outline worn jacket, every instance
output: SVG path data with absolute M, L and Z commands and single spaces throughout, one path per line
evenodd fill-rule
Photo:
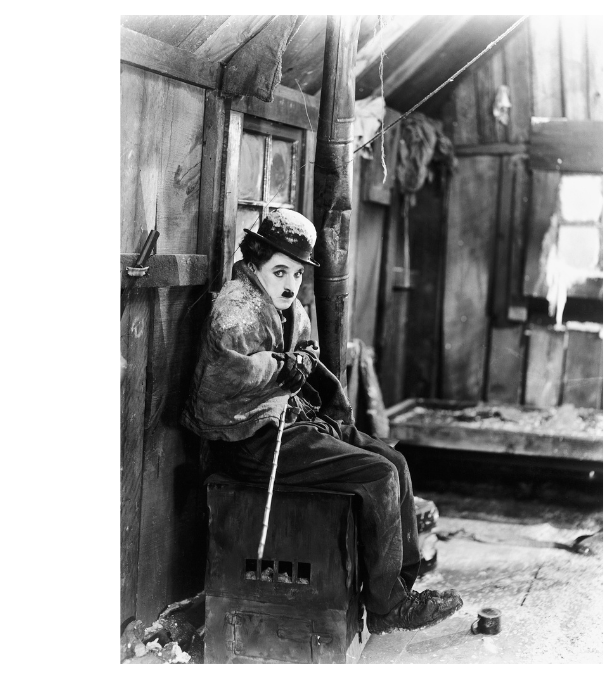
M 300 344 L 310 338 L 310 322 L 304 309 L 297 298 L 284 314 L 292 319 L 290 337 L 284 337 L 283 325 L 280 314 L 257 279 L 243 263 L 239 261 L 233 269 L 233 279 L 224 285 L 216 299 L 204 334 L 200 357 L 196 367 L 189 397 L 182 418 L 183 424 L 201 436 L 210 439 L 237 441 L 247 438 L 268 422 L 278 423 L 283 409 L 291 395 L 275 383 L 281 364 L 272 356 L 273 352 L 293 351 Z M 300 393 L 315 409 L 338 420 L 352 423 L 352 412 L 340 383 L 321 362 Z

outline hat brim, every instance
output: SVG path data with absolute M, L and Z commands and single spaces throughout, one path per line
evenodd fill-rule
M 263 236 L 249 229 L 244 229 L 244 231 L 278 251 L 301 263 L 318 267 L 321 265 L 311 258 L 307 259 L 299 257 L 291 252 Z

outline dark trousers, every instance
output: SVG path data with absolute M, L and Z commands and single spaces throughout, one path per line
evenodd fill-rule
M 340 425 L 330 419 L 317 418 L 311 422 L 297 422 L 286 426 L 283 433 L 276 476 L 276 484 L 307 487 L 353 493 L 358 499 L 358 528 L 364 569 L 363 596 L 366 607 L 377 614 L 384 614 L 404 599 L 416 580 L 420 563 L 416 518 L 411 479 L 404 457 L 387 445 L 360 432 L 355 427 Z M 248 439 L 238 442 L 212 442 L 212 451 L 216 460 L 221 457 L 221 470 L 240 481 L 268 485 L 278 429 L 268 424 Z

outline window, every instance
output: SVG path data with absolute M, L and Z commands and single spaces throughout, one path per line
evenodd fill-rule
M 300 187 L 302 174 L 302 132 L 297 129 L 254 119 L 246 119 L 241 143 L 238 188 L 238 206 L 235 244 L 238 246 L 244 235 L 244 229 L 257 230 L 261 221 L 271 209 L 284 208 L 300 210 Z M 238 249 L 235 255 L 235 261 L 241 259 L 241 253 Z
M 552 225 L 547 234 L 547 263 L 546 267 L 548 288 L 549 314 L 556 317 L 556 322 L 561 325 L 564 308 L 568 297 L 593 298 L 601 297 L 603 284 L 602 185 L 602 176 L 590 174 L 562 174 L 559 181 L 557 209 L 552 218 Z

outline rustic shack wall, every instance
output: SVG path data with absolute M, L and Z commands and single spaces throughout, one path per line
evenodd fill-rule
M 206 474 L 206 444 L 178 423 L 198 355 L 200 336 L 213 294 L 229 278 L 235 246 L 240 148 L 244 123 L 251 116 L 303 130 L 302 211 L 312 214 L 312 180 L 317 110 L 315 100 L 279 86 L 273 103 L 265 104 L 252 98 L 225 99 L 212 89 L 191 82 L 188 57 L 158 48 L 158 56 L 146 49 L 145 37 L 130 33 L 124 49 L 131 63 L 141 58 L 143 64 L 121 63 L 121 253 L 138 253 L 150 231 L 156 226 L 160 234 L 155 253 L 205 256 L 207 265 L 203 284 L 189 285 L 187 280 L 164 287 L 134 285 L 121 291 L 121 353 L 127 365 L 121 383 L 121 622 L 137 617 L 149 625 L 168 604 L 195 594 L 204 588 L 206 529 L 204 478 Z M 305 304 L 312 305 L 312 281 L 307 281 L 300 296 Z
M 444 127 L 454 142 L 459 165 L 450 185 L 447 216 L 447 246 L 440 389 L 442 397 L 461 400 L 482 399 L 549 406 L 566 403 L 588 406 L 601 406 L 601 341 L 596 335 L 582 342 L 576 333 L 553 329 L 547 315 L 534 315 L 534 304 L 525 294 L 524 278 L 532 196 L 540 196 L 553 174 L 533 172 L 528 159 L 532 117 L 564 118 L 570 121 L 601 120 L 602 85 L 601 80 L 601 21 L 596 17 L 532 17 L 462 77 L 443 110 Z M 508 85 L 512 107 L 508 126 L 496 122 L 491 110 L 498 85 Z M 577 383 L 577 392 L 563 387 Z M 585 376 L 582 383 L 576 376 Z

